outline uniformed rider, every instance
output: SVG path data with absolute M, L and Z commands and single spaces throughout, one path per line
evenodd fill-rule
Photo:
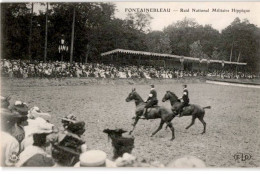
M 143 116 L 146 118 L 147 109 L 153 106 L 158 104 L 157 95 L 157 93 L 155 89 L 154 85 L 151 85 L 151 88 L 148 99 L 147 99 L 145 107 L 144 106 Z
M 187 84 L 183 85 L 183 96 L 180 98 L 178 98 L 183 100 L 183 101 L 180 106 L 179 109 L 179 117 L 183 116 L 182 115 L 183 109 L 185 106 L 189 106 L 189 93 L 187 89 L 187 85 L 185 85 Z

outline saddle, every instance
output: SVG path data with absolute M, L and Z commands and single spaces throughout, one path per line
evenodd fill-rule
M 157 106 L 159 105 L 157 104 L 152 106 L 148 108 L 147 109 L 147 113 L 149 113 L 152 109 L 160 107 L 161 106 Z
M 182 115 L 190 115 L 192 110 L 193 110 L 193 106 L 189 104 L 189 105 L 184 107 L 182 113 Z

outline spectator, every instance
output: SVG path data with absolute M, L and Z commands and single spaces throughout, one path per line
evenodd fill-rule
M 18 155 L 20 150 L 19 145 L 19 143 L 16 138 L 15 138 L 11 135 L 11 131 L 12 127 L 16 124 L 17 118 L 21 117 L 16 113 L 13 113 L 6 109 L 1 109 L 1 124 L 2 122 L 1 131 L 1 155 L 1 166 L 8 167 L 14 166 L 18 159 Z
M 24 151 L 20 153 L 20 159 L 16 165 L 16 167 L 51 167 L 55 165 L 55 163 L 51 156 L 46 152 L 47 148 L 50 147 L 50 142 L 47 141 L 47 136 L 53 132 L 53 129 L 54 125 L 49 123 L 44 123 L 38 125 L 34 127 L 33 134 L 33 145 L 26 147 Z

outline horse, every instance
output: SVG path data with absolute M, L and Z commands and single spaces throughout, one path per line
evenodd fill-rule
M 147 118 L 144 119 L 161 119 L 160 125 L 159 125 L 158 129 L 153 132 L 151 136 L 152 137 L 160 130 L 161 130 L 165 122 L 167 126 L 170 127 L 172 133 L 172 137 L 171 139 L 172 141 L 175 137 L 174 132 L 174 128 L 171 122 L 171 121 L 175 116 L 171 110 L 161 106 L 157 106 L 150 108 L 147 114 Z M 136 125 L 141 117 L 143 113 L 144 108 L 146 104 L 140 96 L 136 91 L 135 89 L 132 89 L 132 91 L 125 100 L 127 101 L 125 102 L 129 102 L 133 100 L 135 101 L 136 108 L 135 113 L 136 116 L 134 118 L 135 120 L 133 124 L 133 129 L 128 133 L 131 134 L 134 130 Z
M 192 104 L 188 105 L 190 106 L 185 107 L 182 113 L 183 116 L 192 116 L 192 120 L 190 124 L 185 128 L 188 129 L 195 123 L 195 119 L 198 118 L 201 122 L 203 125 L 203 131 L 201 134 L 207 133 L 206 132 L 206 123 L 203 118 L 204 118 L 205 113 L 205 109 L 209 109 L 212 107 L 210 106 L 202 107 L 198 105 Z M 177 111 L 178 111 L 180 104 L 181 106 L 181 102 L 178 98 L 174 93 L 170 91 L 166 91 L 166 93 L 163 98 L 162 101 L 163 102 L 170 100 L 170 101 L 172 108 L 172 112 L 176 114 L 177 116 Z

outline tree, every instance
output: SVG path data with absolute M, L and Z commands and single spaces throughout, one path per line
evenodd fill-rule
M 146 35 L 146 39 L 147 51 L 159 53 L 171 53 L 170 42 L 169 37 L 164 33 L 160 31 L 154 31 L 152 32 L 151 32 Z
M 128 13 L 126 19 L 125 19 L 128 25 L 132 28 L 137 30 L 141 32 L 147 33 L 151 30 L 150 23 L 151 25 L 151 20 L 153 19 L 149 13 L 145 13 L 137 12 L 136 13 L 132 14 L 134 13 Z
M 190 45 L 190 56 L 198 58 L 208 58 L 209 56 L 203 52 L 202 45 L 201 47 L 200 40 L 199 40 L 197 41 L 196 41 Z
M 259 31 L 260 29 L 255 26 L 254 24 L 250 24 L 248 20 L 247 19 L 242 21 L 238 18 L 236 18 L 231 24 L 222 31 L 221 38 L 221 48 L 225 53 L 227 55 L 224 60 L 229 60 L 230 56 L 232 61 L 238 61 L 238 56 L 240 62 L 244 62 L 248 63 L 248 67 L 254 72 L 257 68 L 259 61 L 259 57 L 258 53 L 259 47 L 259 42 L 260 38 Z

